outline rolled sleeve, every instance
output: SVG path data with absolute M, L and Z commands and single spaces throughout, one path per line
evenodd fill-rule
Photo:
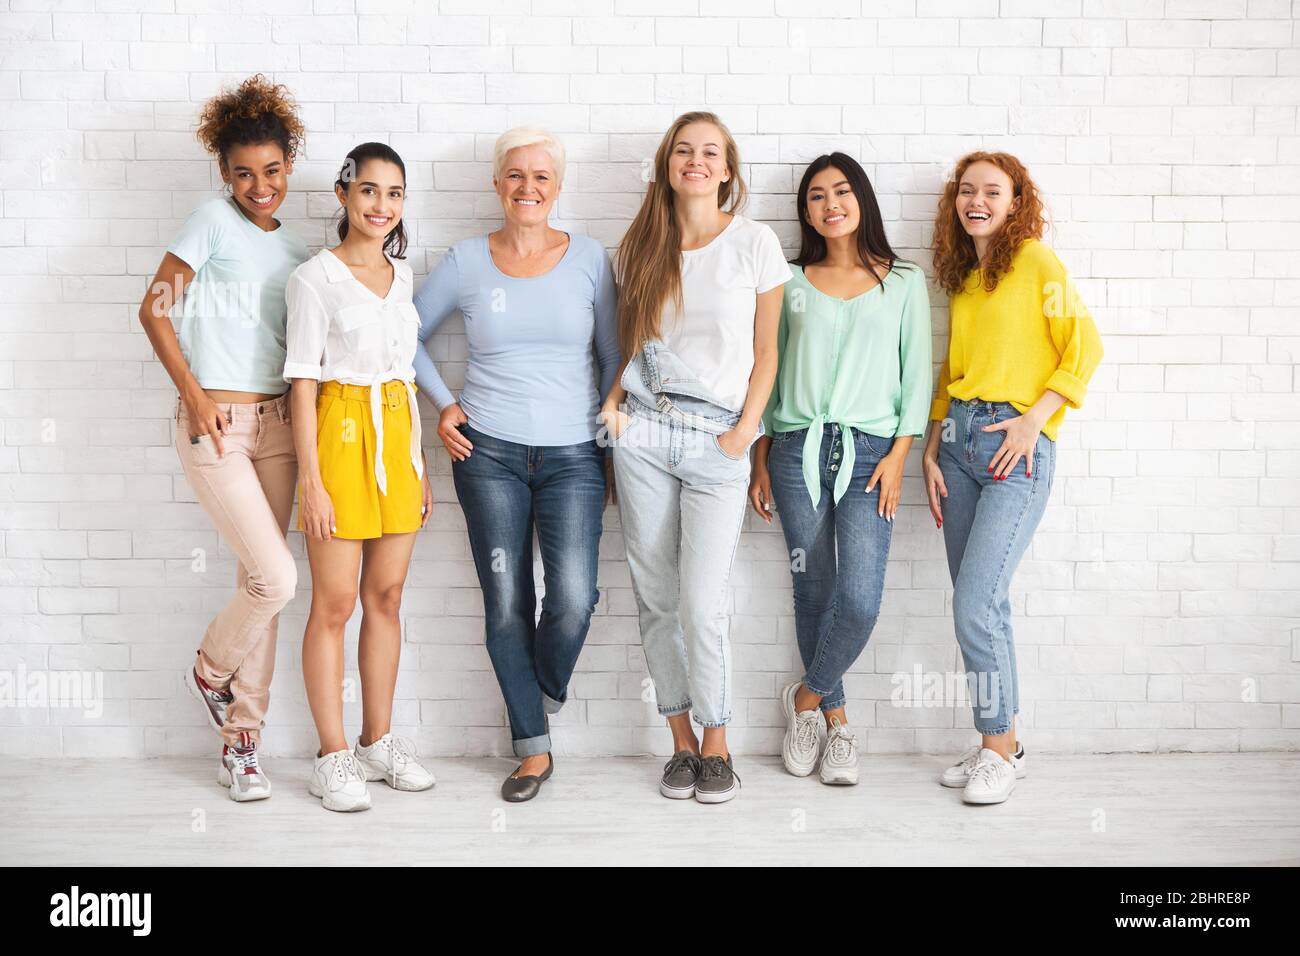
M 286 285 L 286 358 L 283 375 L 285 380 L 302 379 L 321 380 L 322 363 L 329 324 L 329 315 L 318 295 L 296 270 L 290 277 Z
M 924 275 L 918 267 L 910 277 L 910 284 L 904 305 L 903 326 L 900 342 L 901 387 L 899 435 L 919 437 L 924 434 L 928 413 L 933 406 L 930 400 L 930 378 L 932 363 L 931 308 Z

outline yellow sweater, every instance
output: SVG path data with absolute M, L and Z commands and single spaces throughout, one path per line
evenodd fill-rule
M 1048 244 L 1029 238 L 1014 253 L 1010 271 L 1002 276 L 992 294 L 983 290 L 981 269 L 973 270 L 962 289 L 950 298 L 950 342 L 930 412 L 931 421 L 947 418 L 949 398 L 1011 403 L 1019 412 L 1026 412 L 1048 389 L 1061 394 L 1067 400 L 1044 425 L 1042 432 L 1054 441 L 1067 407 L 1082 407 L 1088 381 L 1104 354 L 1099 333 L 1086 307 L 1077 294 L 1065 268 Z

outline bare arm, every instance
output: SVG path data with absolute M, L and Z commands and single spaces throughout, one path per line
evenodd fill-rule
M 778 362 L 777 334 L 783 297 L 783 286 L 777 286 L 756 296 L 754 347 L 754 364 L 749 381 L 749 386 L 740 418 L 732 430 L 719 437 L 719 443 L 727 453 L 735 457 L 743 455 L 757 431 L 766 407 L 776 377 Z
M 226 423 L 215 403 L 209 398 L 195 378 L 185 359 L 169 314 L 196 274 L 185 261 L 168 251 L 164 256 L 140 306 L 139 320 L 155 352 L 175 386 L 186 407 L 191 428 L 196 430 L 191 437 L 204 434 L 210 435 L 219 456 L 224 453 L 222 438 Z
M 328 541 L 336 526 L 332 503 L 321 479 L 317 443 L 316 404 L 319 383 L 315 379 L 293 378 L 291 388 L 291 412 L 292 430 L 299 474 L 299 508 L 304 532 L 312 538 Z

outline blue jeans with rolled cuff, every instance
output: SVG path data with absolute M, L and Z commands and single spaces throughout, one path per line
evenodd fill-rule
M 818 467 L 821 489 L 820 501 L 814 508 L 804 477 L 802 460 L 807 428 L 774 434 L 767 462 L 772 492 L 791 559 L 796 638 L 804 669 L 803 685 L 821 697 L 820 710 L 840 709 L 846 703 L 842 678 L 864 650 L 879 616 L 893 524 L 879 513 L 880 486 L 867 493 L 866 487 L 879 462 L 893 447 L 894 437 L 877 436 L 830 423 L 823 426 Z M 839 502 L 834 502 L 834 486 L 840 470 L 845 441 L 853 441 L 855 455 L 850 483 Z
M 595 440 L 567 446 L 530 446 L 491 437 L 465 424 L 460 428 L 474 446 L 466 461 L 453 461 L 453 480 L 465 517 L 472 552 L 483 595 L 487 649 L 506 704 L 515 756 L 522 757 L 545 753 L 551 750 L 547 715 L 558 712 L 567 698 L 568 685 L 587 635 L 591 616 L 599 597 L 596 583 L 605 489 L 604 455 Z M 533 558 L 534 528 L 539 542 L 545 587 L 540 620 L 537 616 Z
M 1056 443 L 1040 433 L 1028 463 L 1023 458 L 1007 478 L 999 481 L 987 470 L 1004 439 L 1004 431 L 983 432 L 985 426 L 1021 415 L 1011 403 L 952 399 L 948 420 L 943 422 L 938 460 L 948 494 L 940 501 L 947 561 L 954 587 L 953 610 L 955 631 L 967 671 L 975 727 L 982 735 L 997 736 L 1010 730 L 1019 708 L 1019 692 L 1009 597 L 1010 582 L 1047 507 L 1056 466 Z

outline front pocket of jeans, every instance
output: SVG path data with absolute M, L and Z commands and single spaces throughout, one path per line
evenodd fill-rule
M 722 447 L 719 440 L 719 436 L 711 433 L 710 434 L 711 439 L 714 446 L 723 457 L 731 461 L 745 461 L 748 456 L 748 447 L 746 452 L 739 457 L 735 457 L 727 453 Z
M 871 455 L 875 457 L 884 457 L 892 448 L 894 439 L 881 437 L 862 432 L 857 433 L 861 438 L 864 446 Z

